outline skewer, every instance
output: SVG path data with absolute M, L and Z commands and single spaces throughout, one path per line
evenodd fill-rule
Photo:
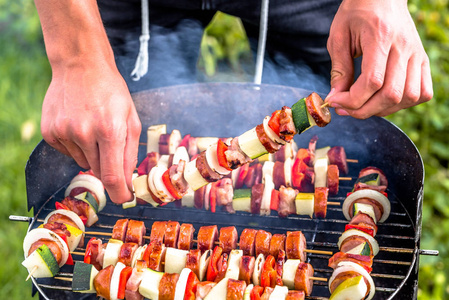
M 353 179 L 350 177 L 339 177 L 339 180 L 342 181 L 350 181 Z
M 347 157 L 346 161 L 349 163 L 357 163 L 360 162 L 356 159 L 348 159 Z
M 67 277 L 54 277 L 54 279 L 56 279 L 66 281 L 72 282 L 73 280 L 73 278 Z
M 331 251 L 314 250 L 310 249 L 305 249 L 304 252 L 309 253 L 321 254 L 326 255 L 333 255 L 333 252 Z M 112 236 L 112 233 L 106 232 L 101 232 L 91 231 L 87 231 L 89 232 L 85 232 L 85 234 L 94 235 L 108 236 Z M 76 254 L 83 255 L 85 254 L 81 252 L 72 252 L 72 254 Z M 149 240 L 150 238 L 150 236 L 143 236 L 143 238 Z M 333 205 L 340 205 L 340 203 L 338 202 L 333 202 Z M 214 244 L 219 245 L 219 243 L 217 240 Z M 197 240 L 193 240 L 194 243 L 197 243 Z M 239 246 L 239 244 L 236 245 Z
M 322 107 L 320 108 L 325 108 L 326 107 L 330 105 L 328 104 L 330 103 L 326 102 L 320 106 Z
M 38 266 L 34 266 L 32 270 L 30 271 L 28 276 L 27 277 L 25 281 L 28 281 L 34 273 L 38 268 Z

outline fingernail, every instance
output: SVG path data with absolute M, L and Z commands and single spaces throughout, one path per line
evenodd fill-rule
M 349 116 L 349 114 L 346 110 L 342 109 L 336 109 L 336 113 L 339 115 L 344 116 Z

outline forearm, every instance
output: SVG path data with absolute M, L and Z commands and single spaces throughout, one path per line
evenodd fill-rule
M 80 1 L 74 0 L 35 0 L 36 6 L 41 22 L 47 54 L 54 73 L 62 67 L 74 66 L 83 63 L 91 64 L 90 63 L 101 62 L 110 64 L 114 63 L 113 53 L 106 34 L 97 5 L 96 0 L 84 0 Z

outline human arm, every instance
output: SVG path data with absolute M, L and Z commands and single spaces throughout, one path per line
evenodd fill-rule
M 112 201 L 118 204 L 132 199 L 131 186 L 131 176 L 137 162 L 138 143 L 141 129 L 141 125 L 127 86 L 116 67 L 112 50 L 105 32 L 95 0 L 78 1 L 74 0 L 34 0 L 41 22 L 47 54 L 52 70 L 52 79 L 43 103 L 41 129 L 43 137 L 48 143 L 59 151 L 74 158 L 80 166 L 87 169 L 91 168 L 96 176 L 101 179 Z
M 335 16 L 331 28 L 328 43 L 328 50 L 332 60 L 331 83 L 331 92 L 327 98 L 330 106 L 335 107 L 337 113 L 363 119 L 367 118 L 373 115 L 386 116 L 404 108 L 410 107 L 430 100 L 433 96 L 432 82 L 428 57 L 423 47 L 414 23 L 408 10 L 406 0 L 344 0 Z M 354 83 L 354 73 L 353 58 L 362 55 L 361 74 Z

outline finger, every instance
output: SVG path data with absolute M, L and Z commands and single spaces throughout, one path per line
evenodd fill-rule
M 362 49 L 363 53 L 361 69 L 361 74 L 351 87 L 347 93 L 337 93 L 332 98 L 332 103 L 335 103 L 337 107 L 339 106 L 346 109 L 353 110 L 359 109 L 377 92 L 383 87 L 384 83 L 388 58 L 391 44 L 376 45 L 371 41 Z
M 331 77 L 331 89 L 334 93 L 343 91 L 347 91 L 353 82 L 354 78 L 354 72 L 353 59 L 350 47 L 351 43 L 350 38 L 350 33 L 346 30 L 340 30 L 334 33 L 338 29 L 334 29 L 328 41 L 328 50 L 331 60 L 332 64 Z M 330 97 L 333 95 L 329 95 L 329 99 Z
M 139 120 L 138 116 L 134 108 L 131 113 L 130 113 L 132 117 L 128 118 L 127 127 L 128 133 L 127 131 L 126 143 L 124 153 L 124 166 L 125 178 L 128 188 L 132 191 L 132 174 L 137 166 L 138 158 L 138 151 L 139 141 L 141 130 L 141 124 Z
M 71 156 L 67 149 L 54 137 L 47 137 L 43 136 L 44 140 L 52 147 L 56 149 L 56 150 L 65 155 L 71 157 Z
M 429 61 L 427 56 L 426 56 L 424 61 L 422 64 L 421 73 L 422 71 L 421 86 L 421 96 L 419 101 L 422 102 L 426 102 L 432 99 L 433 97 L 433 87 L 431 73 Z
M 79 166 L 85 169 L 89 169 L 91 167 L 90 166 L 86 158 L 86 157 L 80 147 L 72 141 L 68 139 L 62 138 L 58 139 L 62 145 L 66 148 L 69 153 L 69 157 L 70 156 L 76 161 Z
M 126 184 L 124 173 L 124 162 L 123 162 L 126 134 L 124 131 L 116 133 L 116 130 L 110 129 L 110 132 L 104 134 L 103 137 L 99 137 L 99 146 L 101 175 L 101 179 L 108 193 L 111 200 L 115 203 L 120 204 L 128 201 L 133 198 L 131 193 Z
M 77 145 L 82 152 L 90 168 L 94 174 L 97 178 L 101 178 L 101 174 L 99 158 L 99 154 L 98 145 L 94 135 L 92 133 L 87 127 L 83 127 L 82 124 L 75 129 L 77 130 L 70 130 L 71 135 L 70 139 Z

